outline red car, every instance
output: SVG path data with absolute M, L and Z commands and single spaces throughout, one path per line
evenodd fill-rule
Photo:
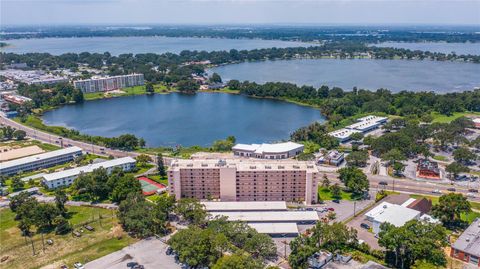
M 335 209 L 333 208 L 328 208 L 329 211 L 335 211 Z

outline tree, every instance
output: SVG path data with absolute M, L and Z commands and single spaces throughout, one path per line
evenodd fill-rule
M 237 139 L 233 136 L 229 136 L 224 140 L 217 140 L 213 142 L 212 149 L 214 151 L 230 151 L 235 144 L 236 140 Z
M 330 186 L 330 191 L 332 195 L 332 197 L 336 198 L 340 198 L 341 196 L 341 189 L 338 183 L 334 183 L 336 184 Z
M 54 218 L 55 232 L 57 234 L 66 234 L 72 230 L 72 228 L 69 222 L 62 216 L 58 216 Z
M 357 142 L 361 141 L 364 137 L 363 133 L 359 132 L 358 132 L 351 134 L 349 137 L 349 139 L 355 142 Z
M 36 226 L 43 229 L 44 228 L 52 227 L 54 219 L 60 214 L 55 205 L 43 203 L 42 204 L 38 204 L 38 205 L 35 209 L 34 218 L 34 222 L 35 226 Z
M 141 193 L 142 190 L 140 182 L 132 175 L 125 175 L 119 178 L 118 178 L 112 191 L 111 196 L 111 200 L 118 203 L 126 199 L 129 194 L 132 193 Z
M 148 94 L 153 94 L 154 92 L 154 87 L 153 83 L 149 82 L 147 82 L 145 87 L 147 95 Z
M 136 157 L 136 161 L 137 161 L 139 166 L 141 167 L 146 165 L 147 163 L 152 162 L 152 158 L 149 156 L 145 154 L 141 154 Z
M 470 203 L 464 195 L 457 193 L 449 193 L 440 197 L 438 203 L 432 207 L 432 215 L 441 220 L 443 224 L 447 227 L 457 227 L 461 222 L 461 214 L 471 212 L 471 207 Z
M 213 265 L 222 254 L 216 248 L 216 239 L 222 236 L 222 234 L 215 234 L 210 230 L 204 230 L 195 226 L 190 226 L 189 228 L 180 230 L 176 233 L 168 240 L 168 244 L 177 252 L 180 261 L 186 263 L 190 266 L 199 268 L 211 266 L 212 263 Z
M 453 153 L 454 160 L 462 164 L 467 165 L 473 161 L 477 159 L 477 155 L 466 148 L 457 148 Z
M 393 165 L 394 163 L 399 161 L 406 160 L 406 158 L 404 154 L 399 150 L 395 148 L 394 148 L 382 155 L 382 159 L 383 161 L 387 161 L 389 165 Z
M 55 190 L 55 202 L 58 212 L 63 216 L 65 216 L 67 211 L 65 207 L 65 204 L 68 200 L 68 198 L 64 189 L 60 188 L 59 188 Z
M 153 209 L 153 220 L 155 224 L 156 230 L 155 234 L 166 234 L 167 230 L 167 226 L 166 225 L 168 221 L 169 217 L 169 213 L 171 212 L 174 207 L 175 203 L 175 197 L 173 196 L 160 196 L 155 205 Z
M 405 165 L 403 163 L 399 162 L 395 162 L 393 165 L 394 174 L 398 176 L 401 175 L 405 168 Z
M 26 136 L 26 132 L 22 130 L 15 130 L 13 133 L 13 137 L 17 140 L 23 140 Z
M 366 151 L 354 151 L 345 157 L 347 158 L 345 158 L 349 166 L 363 167 L 366 166 L 368 159 L 368 152 Z
M 194 81 L 190 79 L 188 80 L 182 80 L 177 83 L 177 88 L 180 92 L 187 93 L 194 93 L 199 90 L 199 85 Z
M 207 213 L 203 205 L 197 200 L 193 198 L 183 198 L 178 201 L 174 211 L 183 218 L 182 219 L 188 222 L 197 225 L 202 224 L 206 221 Z
M 379 245 L 387 249 L 386 262 L 396 268 L 409 268 L 418 260 L 424 260 L 436 266 L 445 266 L 446 260 L 443 248 L 447 245 L 446 236 L 446 231 L 442 226 L 425 222 L 421 222 L 417 220 L 412 220 L 400 227 L 396 227 L 389 223 L 385 223 L 380 226 L 381 230 L 379 234 Z
M 220 75 L 217 73 L 213 73 L 209 80 L 211 81 L 209 82 L 216 83 L 222 83 L 222 79 Z
M 241 253 L 237 254 L 225 255 L 218 260 L 213 266 L 212 269 L 229 269 L 233 268 L 238 269 L 260 269 L 264 268 L 263 264 L 257 261 L 250 256 L 245 254 L 239 254 Z
M 362 194 L 369 190 L 369 182 L 366 175 L 358 168 L 354 167 L 346 167 L 338 170 L 339 174 L 339 178 L 341 182 L 345 185 L 347 189 L 355 195 Z
M 165 177 L 167 175 L 164 163 L 163 155 L 160 153 L 158 153 L 157 156 L 157 168 L 158 172 L 161 177 Z
M 117 214 L 120 222 L 124 230 L 137 237 L 142 238 L 148 237 L 154 235 L 155 231 L 155 224 L 152 217 L 153 211 L 153 205 L 145 200 L 142 194 L 138 193 L 129 193 L 126 199 L 119 203 L 119 209 Z
M 330 184 L 330 180 L 329 180 L 327 175 L 325 173 L 323 176 L 322 187 L 327 188 L 329 188 Z
M 451 177 L 452 180 L 456 178 L 460 173 L 469 172 L 469 168 L 457 162 L 453 162 L 446 166 L 446 172 L 450 173 Z
M 14 177 L 12 180 L 12 185 L 11 185 L 13 190 L 15 191 L 22 190 L 24 187 L 25 183 L 18 177 Z

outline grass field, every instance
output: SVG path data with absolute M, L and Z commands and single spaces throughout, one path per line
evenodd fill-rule
M 458 112 L 452 113 L 454 114 L 450 116 L 442 115 L 438 113 L 435 112 L 431 114 L 433 118 L 433 121 L 431 122 L 448 123 L 460 117 L 465 116 L 480 116 L 480 113 L 476 112 Z
M 161 175 L 148 175 L 148 179 L 149 178 L 153 180 L 158 183 L 164 184 L 164 185 L 168 186 L 168 180 L 166 176 L 164 177 L 159 176 Z
M 318 193 L 320 199 L 326 201 L 334 200 L 338 198 L 333 197 L 332 194 L 328 188 L 323 187 L 319 186 Z M 351 193 L 346 192 L 342 190 L 339 198 L 337 199 L 342 200 L 353 200 L 351 196 Z
M 112 93 L 106 94 L 102 92 L 90 93 L 88 93 L 84 94 L 84 99 L 88 101 L 90 100 L 103 99 L 103 98 L 116 97 L 124 96 L 141 95 L 146 94 L 146 90 L 145 86 L 133 86 L 135 87 L 130 87 L 122 89 L 120 90 L 124 92 L 125 93 Z M 174 92 L 177 90 L 170 88 L 169 89 L 166 85 L 160 84 L 155 84 L 154 87 L 154 92 L 158 94 Z
M 0 264 L 0 268 L 37 268 L 50 265 L 48 268 L 59 268 L 63 263 L 73 268 L 73 263 L 78 261 L 84 263 L 121 249 L 126 246 L 136 241 L 125 233 L 118 224 L 115 211 L 104 209 L 89 207 L 70 207 L 67 209 L 71 212 L 70 223 L 77 228 L 90 221 L 90 225 L 95 228 L 95 231 L 91 232 L 85 230 L 80 238 L 74 237 L 70 234 L 64 235 L 56 235 L 53 233 L 44 234 L 44 240 L 51 239 L 55 242 L 52 246 L 45 244 L 45 251 L 42 250 L 42 242 L 41 235 L 37 234 L 32 237 L 36 255 L 32 256 L 32 246 L 29 238 L 26 243 L 25 238 L 21 236 L 17 223 L 14 219 L 14 213 L 7 209 L 0 210 L 0 257 L 8 256 L 8 260 Z M 100 214 L 103 218 L 98 220 Z
M 448 161 L 448 158 L 444 156 L 438 155 L 436 155 L 432 158 L 438 161 L 444 161 L 444 162 Z

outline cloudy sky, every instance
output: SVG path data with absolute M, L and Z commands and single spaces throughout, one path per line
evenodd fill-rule
M 150 24 L 154 23 L 189 24 L 201 23 L 206 24 L 249 24 L 260 23 L 335 24 L 468 24 L 480 25 L 480 0 L 0 0 L 1 20 L 1 25 L 76 24 Z

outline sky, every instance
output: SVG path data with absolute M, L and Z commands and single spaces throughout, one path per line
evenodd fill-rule
M 68 25 L 91 24 L 324 24 L 328 25 L 345 24 L 363 25 L 376 24 L 384 25 L 403 24 L 480 25 L 480 0 L 0 0 L 0 25 Z

